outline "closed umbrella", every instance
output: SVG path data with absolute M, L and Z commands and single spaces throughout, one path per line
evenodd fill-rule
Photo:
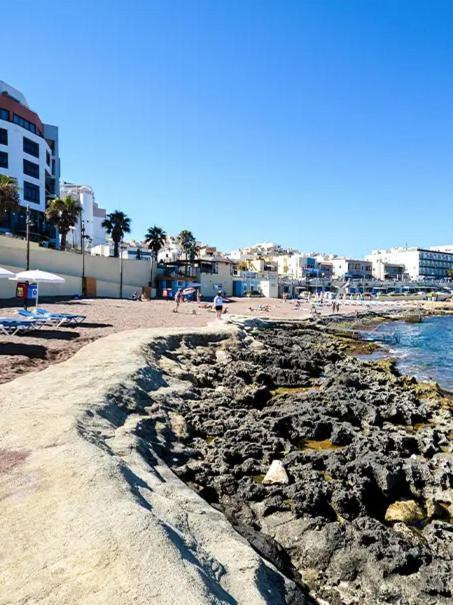
M 17 273 L 14 278 L 9 278 L 16 281 L 26 281 L 40 283 L 52 283 L 57 284 L 65 282 L 65 279 L 55 274 L 39 270 L 30 270 Z M 38 301 L 39 287 L 36 298 L 36 306 L 38 306 Z

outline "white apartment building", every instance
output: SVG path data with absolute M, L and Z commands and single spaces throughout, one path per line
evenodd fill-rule
M 21 205 L 30 207 L 35 232 L 45 234 L 46 230 L 44 215 L 47 200 L 59 195 L 60 164 L 58 138 L 58 127 L 42 123 L 38 114 L 31 110 L 23 94 L 4 82 L 0 80 L 0 173 L 14 177 L 18 183 Z M 23 216 L 11 216 L 0 224 L 0 230 L 5 231 L 18 232 L 22 230 Z
M 178 242 L 176 237 L 172 236 L 168 236 L 165 244 L 159 252 L 157 256 L 158 262 L 171 263 L 176 261 L 182 258 L 182 251 L 181 247 Z
M 328 263 L 332 265 L 333 277 L 337 279 L 368 279 L 372 278 L 372 262 L 368 260 L 361 260 L 342 258 L 333 258 Z
M 442 251 L 437 248 L 433 249 L 427 249 L 416 247 L 405 248 L 401 247 L 382 250 L 375 250 L 365 258 L 375 264 L 381 262 L 404 266 L 405 272 L 411 280 L 430 279 L 445 279 L 448 275 L 448 271 L 453 269 L 453 252 Z
M 87 237 L 85 244 L 87 248 L 103 245 L 107 243 L 107 234 L 102 224 L 106 217 L 106 210 L 99 207 L 95 200 L 94 190 L 89 186 L 85 185 L 78 185 L 68 182 L 62 181 L 60 185 L 60 196 L 63 197 L 69 196 L 80 203 L 82 210 L 81 219 L 85 228 L 85 234 Z M 68 244 L 80 249 L 81 243 L 81 223 L 79 219 L 71 234 L 68 235 Z

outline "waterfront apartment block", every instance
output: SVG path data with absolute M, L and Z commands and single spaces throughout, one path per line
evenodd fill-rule
M 378 267 L 379 263 L 384 263 L 404 266 L 404 272 L 409 279 L 416 280 L 425 279 L 437 280 L 447 278 L 449 271 L 453 270 L 453 251 L 449 252 L 434 248 L 427 249 L 416 247 L 408 248 L 394 248 L 383 250 L 375 250 L 365 258 L 372 263 L 374 267 Z
M 342 258 L 335 258 L 330 261 L 332 267 L 333 277 L 337 279 L 370 279 L 372 276 L 372 262 L 365 260 L 361 260 Z
M 19 187 L 21 207 L 30 206 L 33 227 L 32 232 L 38 239 L 51 239 L 53 230 L 45 221 L 44 213 L 48 199 L 59 195 L 60 162 L 57 127 L 43 123 L 38 114 L 31 110 L 23 94 L 4 82 L 0 80 L 0 173 L 15 177 Z M 25 230 L 25 211 L 7 217 L 0 223 L 0 232 L 8 231 L 20 234 Z

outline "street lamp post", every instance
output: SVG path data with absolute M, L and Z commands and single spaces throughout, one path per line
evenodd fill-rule
M 123 243 L 121 240 L 120 245 L 120 283 L 119 298 L 122 299 L 123 297 Z
M 30 216 L 30 209 L 28 204 L 27 203 L 26 210 L 26 264 L 26 270 L 30 270 L 30 226 L 32 226 L 32 224 Z
M 85 232 L 86 232 L 84 221 L 82 219 L 81 224 L 81 243 L 82 265 L 82 296 L 85 297 L 86 295 L 86 291 L 85 270 L 85 240 L 90 236 L 87 236 Z

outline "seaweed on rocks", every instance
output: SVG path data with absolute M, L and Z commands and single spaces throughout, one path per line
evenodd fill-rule
M 451 451 L 452 404 L 439 390 L 423 388 L 415 381 L 399 375 L 391 364 L 360 360 L 346 354 L 343 338 L 322 330 L 322 326 L 274 324 L 266 328 L 244 328 L 234 339 L 209 343 L 175 343 L 172 351 L 160 351 L 166 374 L 185 383 L 177 394 L 156 403 L 144 424 L 151 423 L 154 440 L 160 422 L 161 454 L 176 474 L 228 517 L 235 528 L 285 575 L 308 587 L 320 602 L 331 604 L 356 604 L 447 605 L 453 599 L 453 459 Z M 273 460 L 282 461 L 289 479 L 288 483 L 263 484 L 264 476 Z

